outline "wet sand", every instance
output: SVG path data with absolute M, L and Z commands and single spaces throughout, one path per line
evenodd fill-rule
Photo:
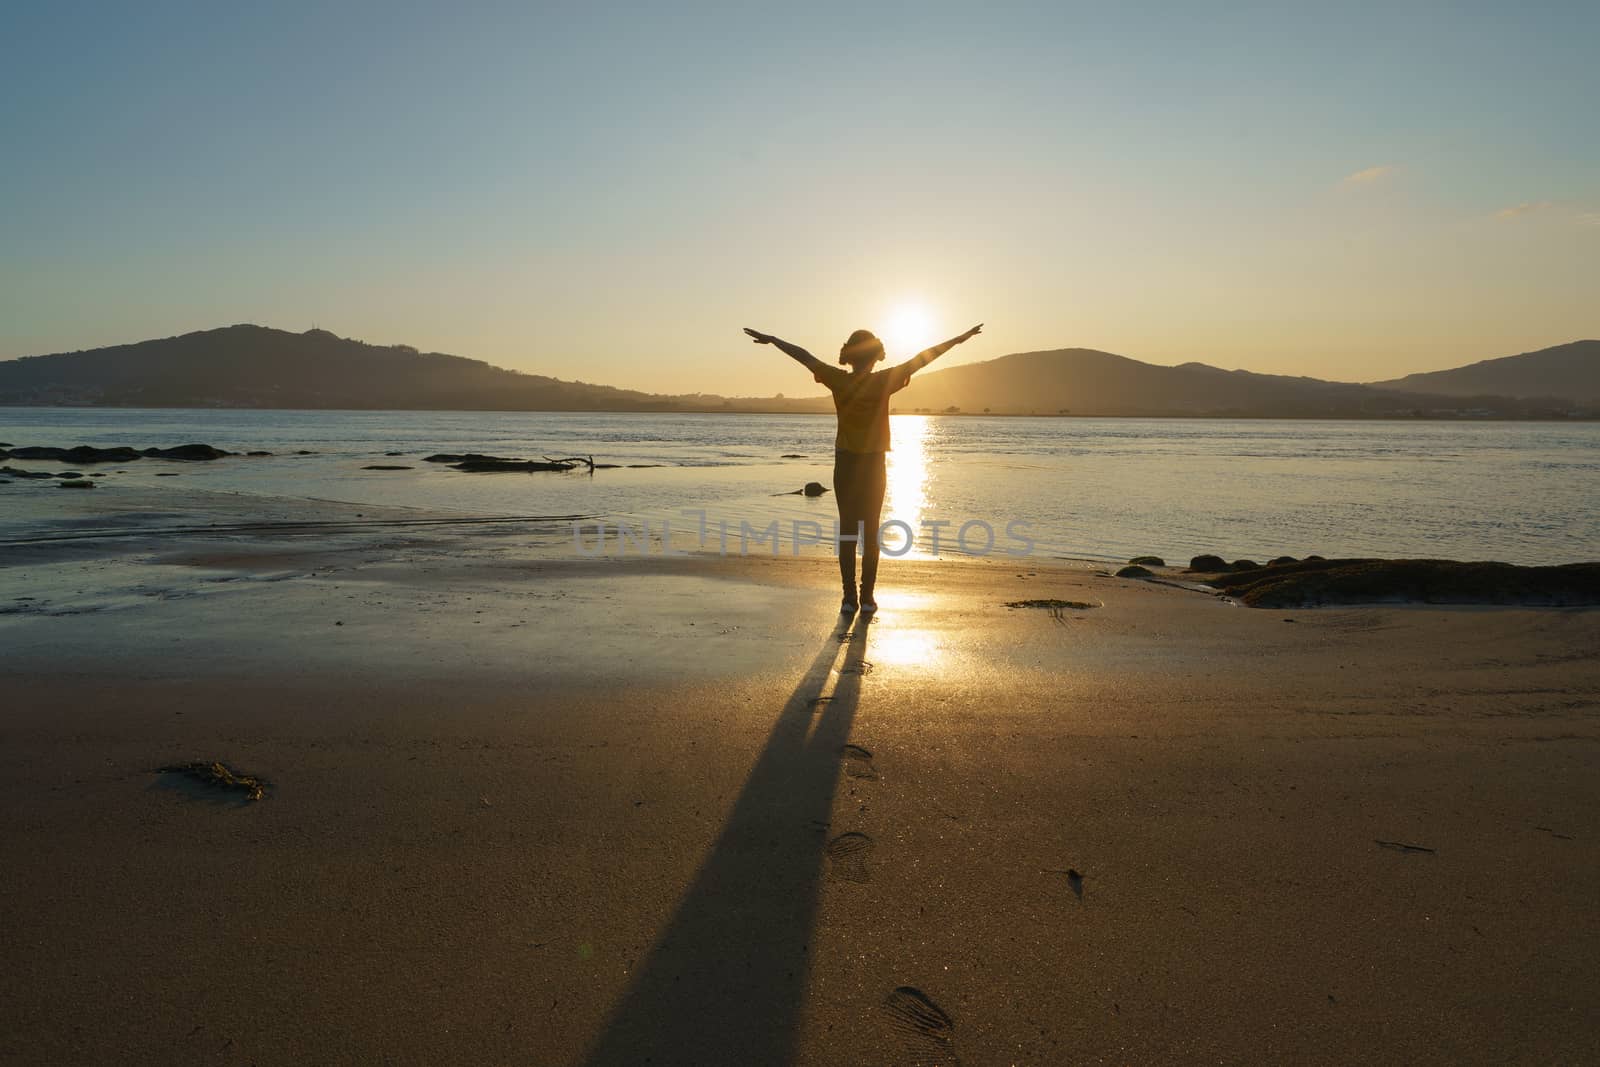
M 1576 1062 L 1600 1058 L 1599 991 L 1600 611 L 1397 607 L 1261 612 L 1172 586 L 1115 579 L 1072 561 L 886 562 L 881 618 L 841 624 L 827 559 L 574 559 L 562 523 L 396 525 L 428 515 L 176 493 L 64 503 L 57 533 L 101 531 L 119 506 L 131 535 L 0 546 L 0 900 L 0 1061 L 26 1063 L 721 1063 Z M 213 758 L 269 780 L 267 799 L 252 804 L 151 773 L 167 763 Z M 148 533 L 257 519 L 328 526 Z M 1053 599 L 1095 605 L 1054 610 L 1006 603 Z

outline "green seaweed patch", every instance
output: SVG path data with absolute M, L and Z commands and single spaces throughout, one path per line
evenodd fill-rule
M 1033 608 L 1055 610 L 1083 610 L 1095 608 L 1097 604 L 1079 601 L 1074 601 L 1055 599 L 1030 599 L 1012 602 L 1008 602 L 1004 605 L 1009 608 Z
M 210 787 L 244 793 L 247 800 L 256 801 L 263 799 L 269 784 L 266 780 L 236 771 L 219 761 L 192 761 L 158 768 L 156 773 L 181 775 Z

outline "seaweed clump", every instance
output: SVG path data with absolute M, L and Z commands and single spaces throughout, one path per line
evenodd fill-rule
M 191 761 L 158 768 L 157 773 L 182 775 L 208 786 L 244 793 L 247 801 L 263 800 L 268 783 L 263 779 L 235 771 L 219 761 Z

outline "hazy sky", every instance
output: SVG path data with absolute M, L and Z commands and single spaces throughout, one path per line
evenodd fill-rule
M 830 358 L 850 329 L 896 322 L 895 341 L 989 324 L 952 362 L 1040 348 L 1091 346 L 1143 359 L 1367 381 L 1600 335 L 1600 3 L 1561 4 L 805 4 L 475 5 L 6 3 L 0 21 L 0 357 L 77 349 L 246 321 L 417 345 L 541 373 L 655 390 L 758 394 L 819 391 L 785 358 L 741 339 L 746 324 L 782 334 Z

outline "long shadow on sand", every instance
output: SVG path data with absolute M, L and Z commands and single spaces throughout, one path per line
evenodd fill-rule
M 782 709 L 767 742 L 707 858 L 585 1061 L 588 1067 L 642 1064 L 724 1064 L 781 1065 L 791 1060 L 807 979 L 825 843 L 847 827 L 828 827 L 843 754 L 859 700 L 868 628 L 866 621 L 841 619 Z M 842 648 L 838 679 L 830 695 L 823 694 Z

